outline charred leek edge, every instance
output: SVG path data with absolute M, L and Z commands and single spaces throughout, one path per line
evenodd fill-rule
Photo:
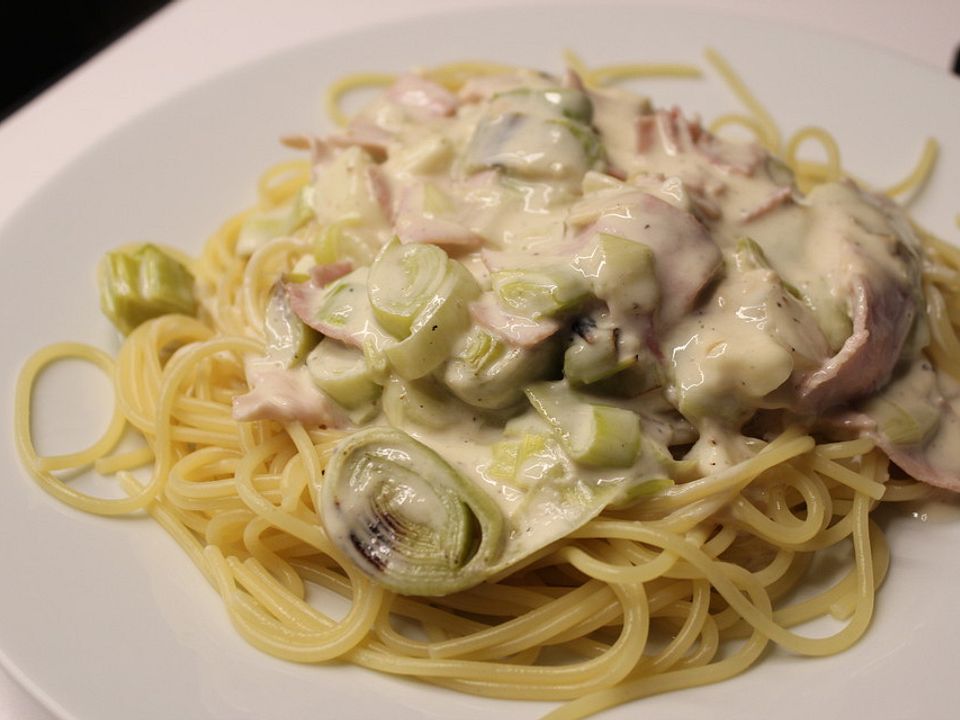
M 556 344 L 549 340 L 533 348 L 519 348 L 504 344 L 480 328 L 474 327 L 460 342 L 455 354 L 444 370 L 443 380 L 452 393 L 468 404 L 481 408 L 494 410 L 508 408 L 523 400 L 523 386 L 537 379 L 541 379 L 549 372 L 556 353 Z
M 194 293 L 194 278 L 185 266 L 152 244 L 146 244 L 131 253 L 120 251 L 111 252 L 104 256 L 99 271 L 99 285 L 101 310 L 123 334 L 127 335 L 143 322 L 162 315 L 176 313 L 194 316 L 197 310 L 197 303 Z
M 498 301 L 503 308 L 512 313 L 535 319 L 557 315 L 563 311 L 575 307 L 587 297 L 590 291 L 589 285 L 584 275 L 571 267 L 562 266 L 539 270 L 520 269 L 496 271 L 491 276 L 493 289 Z
M 557 383 L 537 383 L 526 388 L 525 392 L 533 407 L 553 428 L 565 450 L 575 462 L 594 467 L 631 467 L 639 457 L 642 437 L 639 416 L 631 411 L 611 406 L 588 403 L 579 399 L 561 382 Z
M 501 554 L 505 538 L 503 516 L 494 501 L 429 448 L 401 431 L 387 428 L 371 428 L 354 433 L 339 444 L 326 468 L 321 487 L 321 516 L 328 534 L 356 565 L 387 589 L 406 595 L 443 596 L 470 587 L 486 577 Z
M 399 338 L 406 338 L 410 333 L 412 323 L 437 292 L 448 272 L 448 258 L 443 250 L 433 245 L 423 244 L 403 245 L 395 239 L 385 245 L 371 266 L 368 281 L 369 300 L 375 316 L 384 329 Z
M 405 379 L 417 379 L 430 373 L 449 357 L 453 347 L 460 336 L 470 325 L 468 304 L 480 294 L 480 288 L 473 276 L 458 261 L 448 260 L 446 276 L 434 295 L 426 304 L 412 324 L 409 336 L 398 343 L 386 348 L 385 353 L 396 373 Z
M 636 356 L 620 357 L 615 334 L 611 328 L 596 330 L 589 340 L 577 335 L 564 353 L 563 375 L 569 382 L 577 384 L 591 384 L 612 376 L 636 362 Z
M 268 359 L 276 361 L 286 368 L 292 367 L 303 361 L 320 340 L 321 336 L 317 331 L 307 325 L 295 314 L 290 306 L 285 284 L 278 281 L 273 287 L 265 312 L 264 324 L 266 352 Z
M 335 401 L 345 408 L 353 410 L 375 401 L 380 396 L 381 388 L 375 381 L 362 352 L 353 348 L 349 348 L 331 338 L 324 338 L 309 354 L 306 361 L 307 368 L 315 384 Z

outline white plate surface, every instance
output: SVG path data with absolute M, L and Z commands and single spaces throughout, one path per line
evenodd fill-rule
M 727 56 L 787 132 L 808 124 L 824 125 L 840 139 L 848 167 L 881 185 L 895 181 L 912 166 L 927 135 L 939 138 L 943 156 L 930 186 L 913 209 L 918 220 L 949 239 L 959 239 L 953 218 L 960 206 L 960 82 L 875 49 L 770 24 L 689 12 L 602 7 L 496 10 L 418 20 L 309 45 L 228 74 L 152 110 L 99 143 L 47 185 L 0 231 L 3 340 L 0 355 L 7 409 L 0 417 L 0 569 L 0 661 L 57 715 L 84 720 L 198 718 L 281 720 L 318 717 L 371 718 L 388 712 L 392 720 L 423 718 L 535 718 L 550 708 L 549 704 L 487 701 L 347 667 L 304 667 L 276 660 L 251 649 L 233 632 L 216 596 L 174 544 L 146 518 L 113 520 L 91 517 L 62 506 L 32 484 L 15 459 L 10 424 L 14 377 L 25 356 L 43 344 L 67 338 L 113 347 L 116 343 L 98 311 L 92 269 L 103 251 L 129 241 L 153 240 L 195 250 L 224 217 L 253 200 L 253 183 L 263 167 L 286 156 L 275 137 L 323 127 L 322 94 L 327 84 L 346 71 L 399 69 L 463 58 L 486 58 L 560 71 L 562 49 L 574 48 L 591 64 L 640 60 L 702 62 L 702 49 L 712 45 Z M 952 502 L 902 510 L 887 521 L 894 562 L 869 633 L 854 649 L 837 657 L 809 661 L 773 652 L 743 676 L 719 685 L 651 699 L 603 714 L 604 718 L 652 717 L 667 720 L 707 715 L 714 718 L 949 717 L 955 710 L 957 649 L 960 645 L 960 504 Z M 94 437 L 90 414 L 102 419 L 107 386 L 92 373 L 58 373 L 45 387 L 54 406 L 45 404 L 43 451 L 64 451 Z M 677 103 L 708 118 L 740 107 L 720 80 L 710 74 L 703 81 L 649 81 L 643 87 L 661 104 Z

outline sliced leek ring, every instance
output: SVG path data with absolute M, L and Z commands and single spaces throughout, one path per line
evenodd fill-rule
M 504 519 L 496 503 L 431 449 L 400 430 L 378 427 L 355 432 L 339 444 L 326 469 L 320 490 L 320 515 L 330 537 L 358 567 L 389 590 L 406 595 L 440 596 L 463 590 L 483 580 L 493 570 L 505 544 Z
M 558 345 L 550 339 L 532 348 L 525 348 L 507 345 L 480 328 L 474 327 L 462 339 L 444 370 L 443 381 L 452 393 L 461 400 L 475 407 L 492 410 L 504 409 L 518 404 L 524 397 L 522 388 L 529 383 L 549 376 L 558 354 Z
M 309 354 L 306 361 L 307 368 L 315 384 L 340 405 L 348 409 L 356 409 L 374 401 L 379 397 L 382 388 L 375 381 L 362 352 L 355 348 L 350 348 L 331 338 L 325 338 Z
M 480 294 L 479 285 L 466 268 L 457 261 L 449 260 L 446 276 L 434 295 L 425 306 L 411 326 L 409 335 L 397 344 L 386 348 L 385 355 L 398 375 L 409 380 L 420 378 L 430 373 L 445 361 L 459 338 L 470 326 L 469 303 Z
M 280 362 L 285 369 L 299 364 L 303 361 L 320 340 L 320 334 L 314 329 L 308 326 L 295 314 L 290 305 L 286 288 L 282 282 L 277 282 L 273 288 L 265 310 L 264 326 L 266 353 L 268 358 Z
M 612 406 L 589 403 L 581 400 L 562 382 L 552 383 L 537 383 L 526 388 L 525 392 L 533 407 L 553 428 L 568 455 L 577 462 L 592 467 L 631 467 L 640 456 L 642 435 L 639 416 L 632 411 Z
M 413 244 L 403 245 L 395 239 L 384 247 L 372 264 L 368 278 L 368 289 L 370 304 L 376 318 L 382 327 L 398 338 L 405 338 L 411 333 L 411 324 L 436 294 L 448 271 L 448 259 L 446 253 L 437 246 L 425 244 Z
M 580 304 L 589 295 L 590 287 L 584 275 L 570 266 L 558 266 L 535 270 L 529 269 L 513 269 L 494 272 L 491 277 L 494 292 L 500 305 L 509 312 L 531 318 L 551 317 Z

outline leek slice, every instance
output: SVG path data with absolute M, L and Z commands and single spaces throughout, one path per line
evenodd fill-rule
M 938 427 L 940 422 L 940 412 L 938 408 L 917 403 L 908 408 L 879 396 L 866 405 L 866 411 L 877 423 L 878 430 L 895 445 L 923 445 Z
M 496 106 L 500 105 L 532 114 L 546 116 L 561 116 L 586 125 L 591 123 L 593 115 L 593 104 L 588 95 L 578 89 L 558 87 L 554 88 L 519 88 L 494 95 L 493 101 Z
M 586 172 L 599 167 L 602 161 L 602 144 L 596 132 L 590 126 L 562 117 L 539 117 L 515 111 L 508 111 L 486 117 L 479 122 L 464 156 L 465 169 L 468 174 L 488 169 L 499 169 L 512 176 L 528 180 L 569 181 L 579 183 Z
M 286 369 L 301 363 L 320 340 L 320 333 L 307 325 L 295 314 L 290 305 L 286 287 L 281 281 L 274 285 L 267 304 L 264 321 L 267 359 L 279 362 Z
M 553 316 L 577 306 L 589 295 L 590 287 L 584 275 L 572 267 L 559 265 L 541 270 L 517 269 L 493 272 L 491 277 L 494 293 L 502 307 L 512 313 L 536 319 Z
M 312 254 L 317 264 L 328 264 L 340 261 L 350 261 L 355 267 L 368 266 L 373 262 L 380 248 L 380 243 L 374 238 L 365 237 L 357 217 L 349 217 L 343 220 L 324 225 L 314 225 L 306 235 L 312 247 Z
M 342 222 L 348 219 L 358 227 L 374 230 L 386 227 L 386 223 L 373 179 L 379 168 L 367 152 L 357 146 L 351 146 L 338 153 L 314 182 L 313 209 L 318 220 L 323 224 Z
M 525 432 L 518 438 L 509 438 L 496 443 L 491 448 L 491 462 L 487 469 L 488 475 L 511 484 L 515 482 L 521 467 L 528 459 L 543 451 L 547 443 L 547 436 L 542 434 Z
M 103 312 L 124 335 L 128 334 L 145 321 L 165 314 L 178 313 L 192 316 L 196 314 L 198 305 L 194 293 L 194 278 L 185 266 L 152 244 L 147 244 L 132 252 L 117 251 L 108 253 L 102 260 L 99 270 L 100 305 Z
M 372 428 L 354 433 L 339 444 L 327 466 L 320 489 L 320 513 L 329 536 L 356 565 L 389 590 L 408 595 L 433 596 L 445 595 L 470 587 L 485 578 L 500 555 L 505 541 L 504 518 L 493 500 L 428 447 L 401 431 L 385 428 Z
M 505 344 L 480 328 L 474 327 L 462 340 L 444 371 L 443 380 L 452 393 L 465 402 L 476 407 L 495 410 L 511 407 L 524 399 L 523 386 L 550 373 L 557 353 L 556 343 L 549 341 L 543 342 L 533 348 L 523 348 Z
M 379 396 L 382 388 L 375 381 L 363 353 L 356 349 L 347 347 L 333 339 L 325 338 L 310 353 L 306 360 L 307 368 L 315 384 L 341 406 L 353 410 L 375 401 Z
M 563 382 L 553 383 L 537 383 L 526 388 L 525 392 L 535 410 L 551 425 L 565 449 L 572 459 L 584 465 L 596 467 L 631 467 L 640 455 L 642 434 L 639 416 L 632 411 L 616 407 L 585 402 L 577 398 Z
M 303 321 L 323 334 L 364 350 L 365 354 L 380 350 L 393 341 L 375 320 L 368 299 L 367 284 L 368 268 L 361 267 L 338 279 L 321 289 L 316 288 L 304 290 L 299 304 L 293 307 Z M 301 289 L 294 285 L 287 292 L 296 293 Z
M 573 339 L 564 354 L 563 372 L 566 379 L 573 384 L 591 384 L 611 376 L 636 362 L 636 354 L 621 358 L 618 345 L 618 330 L 607 323 L 598 324 L 598 319 L 590 316 L 575 321 Z
M 410 333 L 412 323 L 437 292 L 447 273 L 448 267 L 448 257 L 442 249 L 433 245 L 423 244 L 402 245 L 398 240 L 394 239 L 384 247 L 370 268 L 368 284 L 369 301 L 375 316 L 384 329 L 399 338 L 407 337 Z
M 244 257 L 250 255 L 268 241 L 278 237 L 289 235 L 307 223 L 313 216 L 312 207 L 314 188 L 308 185 L 300 189 L 292 201 L 279 207 L 257 213 L 248 218 L 241 226 L 236 246 L 237 253 Z
M 635 356 L 619 358 L 613 333 L 605 333 L 601 339 L 592 342 L 578 336 L 565 352 L 563 368 L 564 377 L 573 384 L 592 384 L 610 377 L 635 363 Z
M 404 428 L 412 426 L 435 430 L 447 429 L 470 420 L 471 413 L 469 408 L 450 396 L 443 386 L 432 378 L 426 377 L 414 380 L 405 380 L 393 375 L 385 386 L 382 399 L 382 407 L 388 421 L 395 427 Z
M 659 298 L 659 291 L 654 268 L 655 261 L 654 254 L 646 245 L 607 233 L 598 233 L 589 250 L 574 260 L 574 266 L 589 279 L 594 293 L 614 308 L 633 315 L 649 313 L 655 309 Z
M 457 261 L 448 260 L 446 275 L 433 297 L 428 301 L 412 324 L 409 336 L 398 343 L 385 348 L 386 357 L 398 375 L 407 379 L 417 379 L 430 373 L 448 358 L 454 345 L 460 336 L 470 325 L 468 303 L 481 294 L 477 282 L 465 267 Z

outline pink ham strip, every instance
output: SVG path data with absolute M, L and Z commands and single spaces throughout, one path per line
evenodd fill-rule
M 361 118 L 353 120 L 345 132 L 333 134 L 325 139 L 331 146 L 340 147 L 358 146 L 369 152 L 376 157 L 384 157 L 387 153 L 389 145 L 393 138 L 392 134 L 370 121 Z
M 424 187 L 422 182 L 405 189 L 401 198 L 396 216 L 394 231 L 402 243 L 426 243 L 446 247 L 465 249 L 475 249 L 483 244 L 484 238 L 454 220 L 436 217 L 423 211 L 424 197 Z
M 395 83 L 387 90 L 387 97 L 392 101 L 406 108 L 421 117 L 447 117 L 454 114 L 458 105 L 457 98 L 442 86 L 415 74 L 406 74 L 397 79 Z
M 311 277 L 309 281 L 300 283 L 287 283 L 287 290 L 290 307 L 304 323 L 326 335 L 351 345 L 358 345 L 352 335 L 335 326 L 331 326 L 316 319 L 317 311 L 325 295 L 324 287 L 351 272 L 353 268 L 351 262 L 339 261 L 334 263 L 318 265 L 311 269 Z
M 719 249 L 706 229 L 693 215 L 647 193 L 630 192 L 621 206 L 630 212 L 608 212 L 601 215 L 592 227 L 592 232 L 612 234 L 644 244 L 654 253 L 657 282 L 662 294 L 657 327 L 659 332 L 671 326 L 692 308 L 701 290 L 715 274 L 722 263 L 722 257 Z M 612 203 L 609 210 L 615 211 L 618 204 Z
M 921 448 L 913 446 L 899 446 L 892 443 L 880 433 L 871 433 L 878 445 L 888 456 L 890 460 L 915 479 L 933 486 L 960 493 L 960 476 L 955 469 L 937 467 L 929 461 Z
M 873 283 L 861 274 L 851 279 L 851 294 L 854 299 L 853 312 L 853 332 L 836 355 L 828 359 L 820 369 L 813 373 L 801 384 L 799 396 L 803 409 L 812 412 L 817 412 L 872 393 L 887 383 L 897 362 L 917 311 L 914 299 L 908 289 L 894 281 Z
M 239 421 L 272 420 L 283 422 L 300 421 L 306 425 L 332 428 L 343 427 L 347 424 L 346 415 L 324 393 L 317 388 L 305 372 L 278 368 L 266 368 L 251 372 L 251 389 L 247 393 L 233 397 L 233 418 Z
M 709 133 L 704 132 L 697 142 L 695 148 L 709 163 L 728 173 L 749 177 L 753 175 L 757 168 L 764 160 L 766 156 L 765 151 L 754 143 L 742 144 L 724 141 Z
M 785 203 L 792 195 L 792 188 L 788 187 L 782 187 L 772 193 L 763 201 L 754 207 L 743 212 L 741 217 L 741 221 L 746 223 L 759 218 Z
M 478 325 L 490 331 L 494 336 L 516 346 L 528 348 L 535 347 L 554 334 L 559 330 L 560 324 L 556 320 L 550 319 L 535 320 L 507 313 L 499 305 L 493 295 L 487 293 L 481 299 L 470 304 L 469 308 L 471 316 Z
M 751 177 L 765 157 L 764 151 L 754 143 L 744 144 L 728 142 L 720 139 L 705 130 L 698 121 L 686 119 L 677 107 L 669 110 L 658 110 L 652 114 L 638 116 L 636 123 L 636 148 L 638 153 L 645 154 L 655 150 L 657 138 L 664 153 L 673 156 L 688 152 L 697 152 L 711 164 L 724 172 Z
M 332 263 L 316 265 L 310 270 L 310 281 L 316 286 L 321 288 L 338 279 L 350 273 L 353 269 L 352 263 L 348 261 L 337 261 Z

